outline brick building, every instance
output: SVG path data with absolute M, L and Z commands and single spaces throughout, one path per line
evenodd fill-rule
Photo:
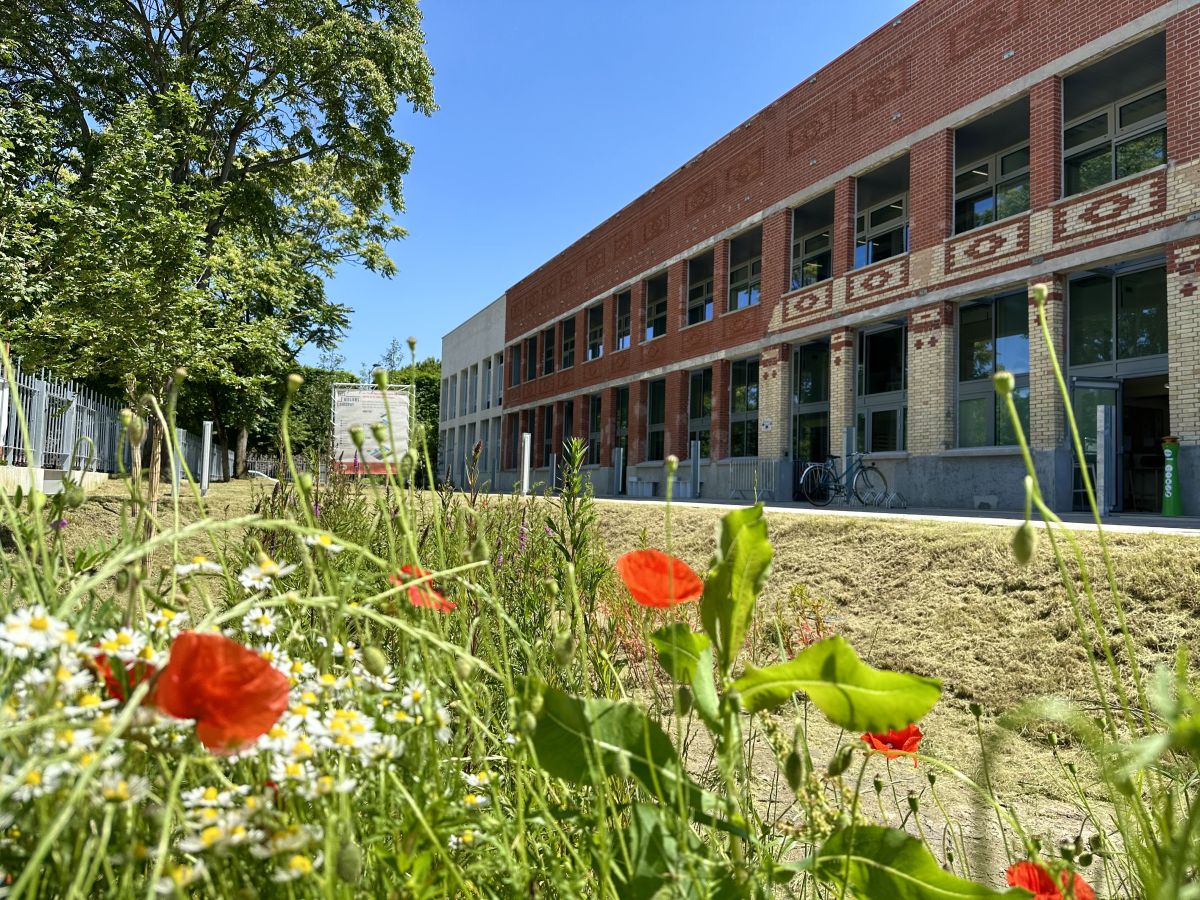
M 1049 332 L 1063 366 L 1090 458 L 1107 458 L 1112 508 L 1158 510 L 1164 434 L 1180 437 L 1186 513 L 1200 514 L 1200 4 L 1190 0 L 922 0 L 721 139 L 507 291 L 502 467 L 515 469 L 520 432 L 531 432 L 534 466 L 545 466 L 565 435 L 588 439 L 590 472 L 597 491 L 662 492 L 666 454 L 700 466 L 704 496 L 728 497 L 749 460 L 760 485 L 789 496 L 797 464 L 842 451 L 847 438 L 866 450 L 913 506 L 1020 507 L 1024 466 L 989 379 L 999 369 L 1011 371 L 1044 491 L 1058 510 L 1077 504 L 1079 475 L 1068 448 L 1064 413 L 1028 290 L 1036 282 L 1050 283 Z M 1101 442 L 1095 425 L 1097 406 L 1113 407 L 1113 427 Z M 611 468 L 617 447 L 629 462 L 623 479 Z M 700 459 L 688 460 L 691 441 L 700 441 Z

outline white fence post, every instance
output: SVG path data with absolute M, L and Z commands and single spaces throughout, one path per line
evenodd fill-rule
M 206 496 L 209 488 L 212 457 L 212 437 L 213 421 L 205 420 L 202 424 L 200 471 L 200 481 L 201 495 Z
M 531 446 L 531 434 L 525 431 L 521 436 L 521 450 L 522 454 L 521 473 L 521 492 L 522 496 L 527 496 L 530 488 L 530 468 Z

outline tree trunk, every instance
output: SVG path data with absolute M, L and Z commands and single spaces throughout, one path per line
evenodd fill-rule
M 238 430 L 235 454 L 235 477 L 240 478 L 247 478 L 248 429 L 241 426 Z
M 163 458 L 162 450 L 164 435 L 160 425 L 156 418 L 151 418 L 148 424 L 148 432 L 150 443 L 150 455 L 147 494 L 149 515 L 146 521 L 145 530 L 145 536 L 148 541 L 154 534 L 154 522 L 157 518 L 158 506 L 158 495 L 161 483 L 161 473 Z
M 230 482 L 231 475 L 228 456 L 229 452 L 229 436 L 220 413 L 220 409 L 215 391 L 210 386 L 208 391 L 214 424 L 221 449 L 221 457 L 222 481 Z

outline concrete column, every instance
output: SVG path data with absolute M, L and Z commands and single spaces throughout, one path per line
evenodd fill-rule
M 914 252 L 939 245 L 953 233 L 954 130 L 945 129 L 915 144 L 910 154 L 910 250 Z
M 834 190 L 834 212 L 831 236 L 832 275 L 835 279 L 853 269 L 855 239 L 856 193 L 856 179 L 851 176 L 838 181 Z
M 856 335 L 852 329 L 842 328 L 834 331 L 830 338 L 830 453 L 841 456 L 844 429 L 855 425 L 856 389 Z
M 1065 433 L 1064 407 L 1038 320 L 1038 310 L 1031 293 L 1029 311 L 1030 357 L 1030 405 L 1029 442 L 1034 450 L 1055 450 L 1063 445 Z M 1043 281 L 1051 288 L 1045 306 L 1045 314 L 1055 351 L 1062 366 L 1067 366 L 1065 350 L 1065 312 L 1066 304 L 1064 279 L 1057 276 Z
M 1030 91 L 1030 197 L 1031 209 L 1036 210 L 1044 209 L 1062 197 L 1062 134 L 1063 128 L 1061 79 L 1056 75 L 1034 84 Z
M 954 364 L 954 304 L 938 303 L 914 310 L 909 314 L 907 334 L 908 356 L 907 449 L 914 454 L 931 454 L 955 447 L 955 389 L 952 381 Z
M 687 458 L 689 372 L 685 370 L 679 370 L 668 373 L 666 377 L 666 413 L 664 446 L 666 455 L 674 454 L 680 459 Z
M 759 370 L 759 422 L 758 455 L 763 458 L 782 459 L 789 457 L 790 445 L 790 361 L 791 349 L 787 343 L 763 349 L 760 357 Z
M 715 461 L 729 456 L 729 426 L 731 367 L 730 361 L 722 359 L 712 362 L 712 404 L 710 424 L 710 460 Z
M 591 394 L 586 393 L 577 395 L 572 401 L 563 401 L 567 403 L 574 402 L 573 427 L 572 436 L 586 442 L 588 435 L 588 419 Z

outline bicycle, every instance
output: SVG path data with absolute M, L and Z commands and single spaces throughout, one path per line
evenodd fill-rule
M 801 477 L 801 490 L 810 503 L 816 506 L 828 506 L 836 495 L 847 495 L 849 488 L 860 503 L 867 504 L 869 495 L 887 494 L 887 479 L 874 464 L 864 465 L 863 460 L 866 454 L 861 451 L 851 455 L 850 463 L 845 473 L 839 472 L 838 461 L 840 456 L 832 455 L 823 463 L 812 463 L 806 467 Z

